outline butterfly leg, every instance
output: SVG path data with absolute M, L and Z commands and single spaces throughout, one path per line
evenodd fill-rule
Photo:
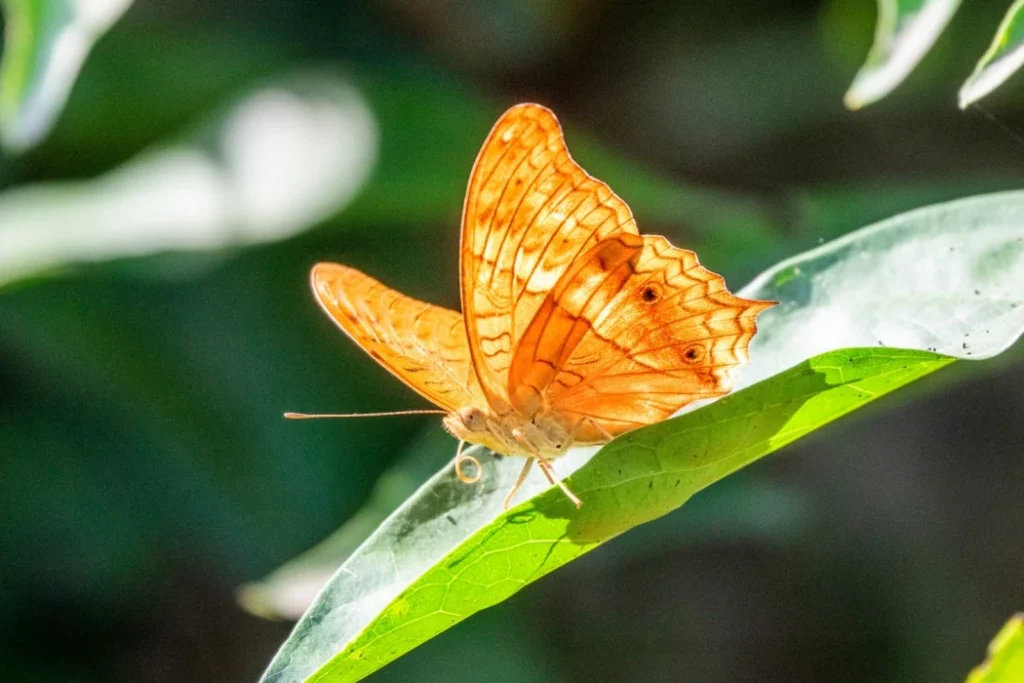
M 524 482 L 534 463 L 534 458 L 528 458 L 517 479 L 514 485 L 504 499 L 503 509 L 507 510 L 514 495 Z
M 592 426 L 598 431 L 610 442 L 614 437 L 605 429 L 592 419 L 587 417 L 583 420 L 587 422 Z
M 553 485 L 557 485 L 571 502 L 575 505 L 577 509 L 581 508 L 583 504 L 582 500 L 575 495 L 563 482 L 557 479 L 552 465 L 549 460 L 540 455 L 536 455 L 540 467 L 549 482 Z
M 569 499 L 579 509 L 582 505 L 582 501 L 562 482 L 556 478 L 553 468 L 549 460 L 542 455 L 536 447 L 522 431 L 515 428 L 512 432 L 513 436 L 531 452 L 538 463 L 549 482 L 553 485 L 557 485 Z

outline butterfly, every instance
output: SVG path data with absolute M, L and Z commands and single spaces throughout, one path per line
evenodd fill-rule
M 311 271 L 311 284 L 316 300 L 330 318 L 377 362 L 438 407 L 444 412 L 443 425 L 459 442 L 455 464 L 458 478 L 470 483 L 480 479 L 480 463 L 462 451 L 465 443 L 479 444 L 499 454 L 526 457 L 524 467 L 505 501 L 506 507 L 536 462 L 552 485 L 558 484 L 577 508 L 582 502 L 555 476 L 551 463 L 573 446 L 601 444 L 623 433 L 667 418 L 686 404 L 728 393 L 736 369 L 748 361 L 748 346 L 756 331 L 756 316 L 777 302 L 742 299 L 729 293 L 722 277 L 703 268 L 693 252 L 672 246 L 663 236 L 640 235 L 629 207 L 604 183 L 589 175 L 570 157 L 559 122 L 549 108 L 530 103 L 514 106 L 501 116 L 486 139 L 471 172 L 462 215 L 460 265 L 462 314 L 405 296 L 357 270 L 335 263 L 318 263 Z M 475 477 L 465 473 L 463 462 L 474 462 Z

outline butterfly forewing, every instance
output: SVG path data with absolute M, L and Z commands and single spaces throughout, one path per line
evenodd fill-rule
M 605 433 L 612 435 L 666 418 L 691 401 L 725 394 L 730 388 L 734 369 L 747 361 L 747 347 L 756 330 L 755 316 L 774 303 L 741 299 L 727 292 L 722 278 L 700 266 L 693 252 L 672 247 L 663 237 L 624 234 L 602 241 L 577 260 L 545 298 L 515 354 L 510 375 L 510 400 L 516 409 L 529 415 L 541 410 L 556 416 L 568 427 L 577 429 L 577 441 L 602 441 Z
M 450 411 L 473 405 L 484 405 L 484 399 L 472 365 L 462 316 L 454 311 L 415 300 L 387 287 L 357 270 L 336 264 L 322 263 L 315 266 L 311 274 L 311 284 L 317 300 L 333 321 L 366 352 L 405 383 L 435 404 Z
M 578 256 L 610 235 L 637 232 L 629 207 L 604 184 L 588 175 L 569 155 L 558 122 L 549 110 L 533 103 L 513 107 L 500 118 L 481 149 L 472 172 L 463 213 L 461 261 L 462 299 L 469 345 L 480 383 L 489 402 L 500 414 L 507 411 L 510 367 L 515 349 L 545 297 Z

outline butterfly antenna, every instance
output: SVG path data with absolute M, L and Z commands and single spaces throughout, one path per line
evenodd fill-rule
M 464 483 L 470 484 L 478 482 L 482 475 L 482 468 L 480 463 L 474 456 L 463 454 L 463 449 L 465 444 L 464 440 L 460 439 L 455 459 L 455 468 L 458 478 Z M 471 477 L 465 474 L 463 470 L 463 462 L 470 461 L 473 465 L 475 469 L 475 476 Z
M 372 417 L 398 416 L 409 415 L 437 414 L 446 415 L 448 411 L 429 409 L 424 409 L 420 410 L 393 411 L 383 412 L 339 414 L 313 414 L 290 412 L 285 412 L 283 416 L 287 419 L 310 419 L 333 418 L 349 418 Z

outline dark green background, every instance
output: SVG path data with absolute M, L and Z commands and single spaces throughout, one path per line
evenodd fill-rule
M 875 11 L 871 2 L 632 2 L 544 0 L 517 2 L 138 1 L 90 57 L 52 139 L 24 157 L 0 159 L 0 180 L 7 189 L 37 181 L 93 177 L 162 142 L 176 141 L 267 79 L 306 66 L 337 68 L 361 88 L 381 122 L 381 163 L 351 209 L 286 242 L 213 254 L 168 254 L 66 269 L 0 289 L 0 678 L 29 681 L 254 681 L 290 629 L 239 609 L 233 592 L 321 540 L 361 507 L 377 478 L 424 429 L 440 431 L 437 419 L 288 424 L 282 410 L 382 410 L 422 406 L 422 401 L 362 355 L 316 309 L 306 287 L 307 268 L 318 259 L 348 262 L 417 297 L 457 307 L 457 228 L 465 177 L 491 122 L 506 106 L 528 99 L 547 104 L 566 122 L 577 157 L 633 203 L 642 229 L 694 249 L 735 288 L 778 259 L 880 218 L 933 201 L 1023 185 L 1022 85 L 1013 80 L 976 110 L 957 111 L 956 90 L 986 46 L 1008 2 L 968 2 L 922 65 L 890 98 L 858 114 L 842 109 L 842 94 L 870 46 Z M 374 675 L 378 681 L 960 681 L 1002 622 L 1024 604 L 1024 401 L 1021 351 L 980 365 L 960 364 L 713 487 L 675 514 L 620 538 Z M 718 190 L 707 215 L 692 217 L 644 194 L 646 183 L 607 151 L 664 180 Z

